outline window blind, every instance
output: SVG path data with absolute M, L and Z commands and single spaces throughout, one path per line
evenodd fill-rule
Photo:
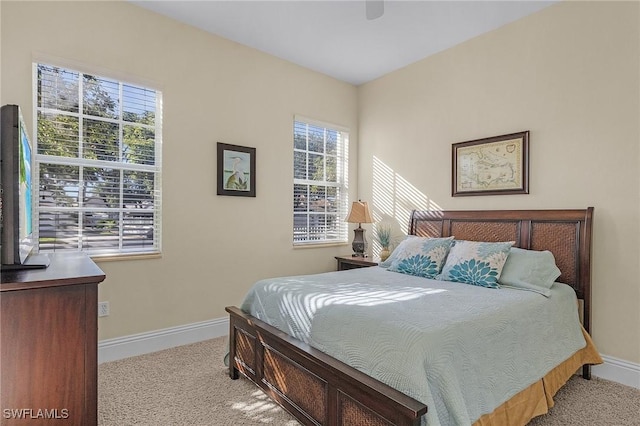
M 326 243 L 347 241 L 347 224 L 343 221 L 347 213 L 348 189 L 348 147 L 349 135 L 348 130 L 297 116 L 294 120 L 294 165 L 293 200 L 294 204 L 293 215 L 293 245 Z
M 87 252 L 94 255 L 116 255 L 161 252 L 161 95 L 159 91 L 107 78 L 45 64 L 34 64 L 34 79 L 37 83 L 35 107 L 36 126 L 35 185 L 38 200 L 34 204 L 39 250 L 45 252 L 70 250 Z

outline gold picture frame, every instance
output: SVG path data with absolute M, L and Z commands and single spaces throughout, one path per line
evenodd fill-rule
M 529 194 L 529 131 L 524 131 L 498 136 L 452 144 L 452 196 L 498 195 L 513 194 Z

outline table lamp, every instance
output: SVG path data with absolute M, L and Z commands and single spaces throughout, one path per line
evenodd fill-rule
M 362 223 L 373 223 L 373 221 L 367 203 L 360 200 L 352 203 L 351 211 L 345 221 L 349 223 L 358 223 L 358 227 L 354 229 L 354 238 L 352 243 L 353 255 L 355 257 L 366 257 L 367 243 L 365 236 L 365 230 L 361 226 Z

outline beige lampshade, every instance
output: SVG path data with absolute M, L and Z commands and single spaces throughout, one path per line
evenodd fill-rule
M 373 223 L 372 217 L 369 210 L 367 202 L 358 201 L 352 203 L 351 211 L 345 221 L 349 223 Z

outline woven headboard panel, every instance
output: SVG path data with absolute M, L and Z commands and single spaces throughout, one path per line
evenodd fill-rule
M 589 331 L 591 296 L 591 243 L 593 206 L 583 210 L 496 210 L 474 211 L 412 211 L 408 234 L 431 237 L 445 237 L 452 236 L 460 240 L 487 241 L 491 242 L 504 241 L 515 241 L 514 246 L 526 249 L 551 251 L 562 274 L 558 280 L 573 287 L 578 297 L 584 301 L 583 326 Z

